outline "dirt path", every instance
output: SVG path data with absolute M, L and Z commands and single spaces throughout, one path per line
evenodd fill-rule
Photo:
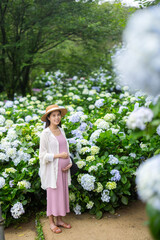
M 145 206 L 139 201 L 135 201 L 137 202 L 132 203 L 128 206 L 124 206 L 123 208 L 119 209 L 115 215 L 113 215 L 106 213 L 101 220 L 97 220 L 94 216 L 86 213 L 81 215 L 76 216 L 75 214 L 71 213 L 67 215 L 65 220 L 72 224 L 72 229 L 68 230 L 66 229 L 62 229 L 62 233 L 57 235 L 51 232 L 49 228 L 48 219 L 45 217 L 40 219 L 43 226 L 44 235 L 46 240 L 107 240 L 152 240 L 147 227 L 143 224 L 147 219 L 145 212 Z M 5 236 L 6 240 L 34 240 L 36 236 L 35 232 L 34 221 L 27 224 L 22 224 L 20 229 L 9 228 L 5 230 Z

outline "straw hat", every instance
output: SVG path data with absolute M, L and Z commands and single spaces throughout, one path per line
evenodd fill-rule
M 57 105 L 51 105 L 46 108 L 46 112 L 41 118 L 42 121 L 45 122 L 46 122 L 46 118 L 48 114 L 54 111 L 59 110 L 60 110 L 62 118 L 67 112 L 67 109 L 63 107 L 61 107 Z

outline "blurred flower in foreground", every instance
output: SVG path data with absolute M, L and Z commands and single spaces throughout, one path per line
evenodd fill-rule
M 140 89 L 144 92 L 150 95 L 154 96 L 160 93 L 160 23 L 160 7 L 159 6 L 155 7 L 150 7 L 146 9 L 140 10 L 135 12 L 130 19 L 124 32 L 123 38 L 124 42 L 124 46 L 120 51 L 119 49 L 114 57 L 114 64 L 119 80 L 122 85 L 126 85 L 130 87 L 131 91 Z
M 137 175 L 136 180 L 138 192 L 138 194 L 142 201 L 146 202 L 152 205 L 155 209 L 160 210 L 160 154 L 149 159 L 142 164 L 140 166 L 137 170 Z

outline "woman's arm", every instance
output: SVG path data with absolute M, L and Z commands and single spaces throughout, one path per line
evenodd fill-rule
M 56 156 L 52 153 L 48 153 L 48 140 L 46 134 L 42 132 L 40 139 L 40 143 L 39 154 L 39 158 L 42 164 L 45 164 L 49 162 L 53 161 L 53 160 L 55 157 Z

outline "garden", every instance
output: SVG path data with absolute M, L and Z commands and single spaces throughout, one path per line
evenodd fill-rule
M 45 111 L 47 106 L 53 104 L 66 107 L 68 111 L 62 121 L 62 127 L 65 131 L 69 143 L 70 153 L 78 167 L 78 172 L 72 176 L 72 180 L 69 190 L 70 209 L 77 215 L 87 212 L 94 215 L 99 219 L 103 218 L 103 213 L 107 212 L 114 214 L 117 208 L 130 202 L 139 196 L 147 205 L 147 209 L 150 220 L 149 225 L 155 239 L 159 239 L 159 228 L 155 219 L 159 222 L 160 196 L 158 188 L 159 180 L 160 126 L 159 73 L 157 48 L 149 48 L 150 39 L 144 32 L 144 38 L 148 43 L 147 48 L 138 45 L 136 41 L 131 41 L 135 36 L 126 30 L 125 40 L 129 42 L 129 49 L 123 47 L 115 53 L 115 48 L 107 54 L 107 64 L 102 67 L 102 61 L 97 69 L 92 69 L 84 74 L 80 71 L 76 74 L 70 75 L 71 68 L 68 73 L 62 70 L 42 69 L 38 74 L 36 69 L 32 73 L 33 79 L 30 92 L 29 81 L 26 85 L 25 93 L 16 85 L 13 92 L 6 90 L 14 84 L 10 81 L 5 85 L 0 97 L 0 160 L 1 164 L 0 173 L 0 200 L 2 212 L 6 227 L 19 222 L 24 221 L 37 212 L 45 211 L 46 205 L 46 193 L 41 187 L 39 172 L 39 149 L 40 135 L 46 124 L 40 120 Z M 141 55 L 144 59 L 134 55 L 137 49 L 142 49 Z M 157 19 L 151 14 L 150 20 L 157 21 L 159 15 L 157 10 Z M 128 29 L 135 30 L 131 20 Z M 144 24 L 138 27 L 147 31 Z M 147 67 L 155 64 L 152 70 Z M 35 66 L 37 63 L 38 55 L 36 55 Z M 117 78 L 123 74 L 124 79 Z M 150 181 L 147 181 L 150 172 Z M 148 62 L 144 60 L 148 56 Z M 141 20 L 138 14 L 137 19 Z M 135 58 L 135 61 L 128 61 Z M 24 67 L 29 66 L 24 63 Z M 136 74 L 134 69 L 138 69 Z M 146 74 L 143 74 L 145 68 Z

